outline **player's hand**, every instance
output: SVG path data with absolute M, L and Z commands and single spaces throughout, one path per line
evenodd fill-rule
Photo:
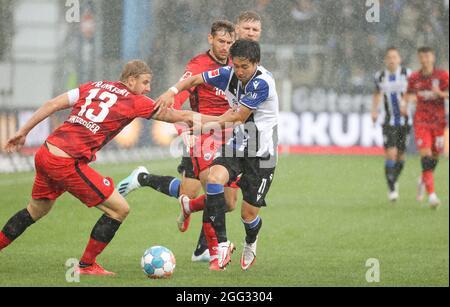
M 439 87 L 440 86 L 433 86 L 432 88 L 432 92 L 435 96 L 440 98 L 441 96 L 442 98 L 442 92 Z
M 16 134 L 16 135 L 9 139 L 4 147 L 4 149 L 7 153 L 11 153 L 19 151 L 24 145 L 26 140 L 26 135 L 19 133 Z
M 160 108 L 162 110 L 166 110 L 172 108 L 174 104 L 174 95 L 172 92 L 168 91 L 167 92 L 160 96 L 156 101 L 156 106 Z

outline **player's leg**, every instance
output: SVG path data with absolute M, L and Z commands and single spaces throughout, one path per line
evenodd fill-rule
M 65 190 L 57 182 L 49 179 L 53 172 L 52 166 L 56 168 L 56 173 L 64 176 L 63 172 L 59 169 L 65 169 L 68 160 L 59 158 L 50 154 L 46 147 L 42 146 L 37 152 L 35 156 L 35 161 L 36 173 L 32 191 L 32 199 L 27 207 L 17 213 L 12 217 L 7 222 L 0 233 L 0 251 L 19 237 L 29 227 L 48 213 L 54 205 L 55 201 Z
M 130 209 L 125 199 L 115 190 L 114 190 L 111 196 L 101 204 L 96 206 L 96 208 L 104 212 L 92 229 L 88 243 L 80 260 L 79 269 L 80 274 L 93 275 L 114 275 L 114 273 L 106 271 L 96 263 L 96 259 L 110 243 L 123 222 L 129 214 Z
M 255 160 L 246 160 L 247 164 L 245 168 L 245 172 L 240 183 L 243 195 L 243 202 L 241 212 L 241 217 L 244 224 L 246 235 L 243 252 L 241 258 L 241 266 L 244 271 L 250 269 L 255 262 L 256 258 L 256 251 L 258 235 L 262 226 L 262 220 L 259 215 L 260 208 L 266 206 L 266 202 L 265 199 L 269 191 L 274 178 L 275 168 L 259 168 L 259 162 L 256 158 Z
M 428 161 L 430 168 L 432 179 L 431 181 L 432 187 L 431 186 L 432 193 L 427 189 L 429 196 L 429 204 L 431 208 L 435 209 L 440 206 L 441 202 L 436 193 L 434 189 L 434 172 L 436 169 L 439 162 L 440 156 L 443 153 L 445 145 L 444 134 L 444 129 L 433 129 L 432 133 L 433 139 L 432 141 L 431 156 Z M 426 181 L 425 184 L 426 186 Z
M 203 221 L 204 229 L 210 251 L 212 265 L 216 258 L 218 267 L 222 269 L 225 268 L 230 261 L 231 254 L 234 250 L 234 245 L 227 240 L 225 215 L 226 211 L 226 206 L 224 186 L 234 175 L 229 172 L 234 168 L 230 165 L 238 159 L 228 159 L 218 159 L 211 168 L 207 179 L 206 192 L 207 194 L 205 210 L 203 212 Z M 214 249 L 217 245 L 217 250 Z
M 90 167 L 85 163 L 80 161 L 76 161 L 73 172 L 64 179 L 64 183 L 67 191 L 77 198 L 89 208 L 96 208 L 105 213 L 97 221 L 92 230 L 86 247 L 80 260 L 78 270 L 79 274 L 88 275 L 113 275 L 114 273 L 106 271 L 97 263 L 96 259 L 109 244 L 114 237 L 117 231 L 129 213 L 129 207 L 126 201 L 115 188 L 111 178 L 105 177 Z
M 405 166 L 406 160 L 406 152 L 410 139 L 409 135 L 411 130 L 410 126 L 406 125 L 398 128 L 398 136 L 396 140 L 396 144 L 397 154 L 395 158 L 396 163 L 395 166 L 395 171 L 394 175 L 395 187 L 396 198 L 398 199 L 399 195 L 399 185 L 398 181 L 401 174 Z
M 389 190 L 389 201 L 396 201 L 398 198 L 398 193 L 396 184 L 398 176 L 397 175 L 397 170 L 398 164 L 397 166 L 398 149 L 395 147 L 390 147 L 385 150 L 385 174 Z
M 442 147 L 440 143 L 440 135 L 428 127 L 417 127 L 416 130 L 416 142 L 420 152 L 422 170 L 421 183 L 424 187 L 429 197 L 429 203 L 431 207 L 435 208 L 440 205 L 440 201 L 435 192 L 434 179 L 434 171 L 437 167 L 439 156 L 440 151 Z M 418 194 L 418 200 L 424 199 L 422 195 Z M 419 190 L 420 193 L 420 187 Z
M 175 177 L 171 176 L 163 176 L 149 173 L 149 171 L 143 166 L 139 166 L 126 178 L 121 181 L 117 186 L 118 191 L 124 198 L 133 191 L 143 187 L 149 187 L 159 192 L 171 197 L 178 198 L 180 193 L 181 180 Z
M 243 270 L 247 270 L 251 268 L 254 263 L 256 259 L 257 238 L 260 230 L 262 226 L 262 220 L 259 215 L 260 208 L 254 206 L 243 200 L 241 211 L 241 216 L 244 226 L 246 234 L 243 252 L 241 258 L 241 266 Z
M 397 141 L 397 147 L 398 151 L 396 169 L 396 179 L 398 180 L 404 168 L 406 161 L 406 153 L 410 140 L 411 126 L 407 125 L 400 127 L 400 133 L 399 137 Z
M 396 201 L 398 198 L 398 193 L 396 189 L 396 171 L 397 159 L 398 151 L 396 145 L 397 135 L 397 131 L 396 127 L 385 125 L 383 128 L 383 132 L 385 152 L 385 176 L 389 190 L 388 197 L 390 201 Z
M 25 232 L 26 229 L 42 218 L 49 213 L 53 206 L 55 202 L 54 200 L 44 199 L 32 199 L 29 204 L 26 208 L 20 211 L 10 218 L 3 228 L 0 234 L 0 251 L 9 245 L 21 235 Z

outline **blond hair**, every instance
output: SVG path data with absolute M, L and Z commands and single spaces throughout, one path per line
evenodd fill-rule
M 257 13 L 253 11 L 244 11 L 242 12 L 241 12 L 237 19 L 236 23 L 239 24 L 243 22 L 262 22 L 262 20 L 261 16 Z
M 127 82 L 129 77 L 138 77 L 141 75 L 148 74 L 152 75 L 152 72 L 150 68 L 144 61 L 138 60 L 133 60 L 125 64 L 120 77 L 120 81 L 123 82 Z

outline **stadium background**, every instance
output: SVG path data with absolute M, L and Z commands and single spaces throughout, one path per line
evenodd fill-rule
M 281 102 L 280 137 L 281 151 L 286 153 L 339 154 L 382 154 L 382 138 L 380 125 L 373 126 L 370 116 L 371 95 L 374 88 L 373 75 L 382 65 L 383 50 L 392 45 L 399 47 L 407 66 L 417 70 L 415 51 L 418 46 L 429 45 L 437 49 L 439 67 L 448 67 L 449 26 L 449 0 L 418 1 L 412 0 L 388 0 L 380 2 L 380 22 L 371 23 L 366 20 L 367 7 L 365 1 L 261 0 L 206 1 L 200 0 L 167 1 L 125 0 L 75 1 L 27 0 L 0 0 L 0 143 L 4 144 L 8 137 L 46 100 L 83 82 L 118 78 L 122 63 L 135 58 L 147 60 L 154 72 L 151 97 L 155 98 L 181 76 L 185 65 L 194 55 L 207 50 L 206 34 L 212 21 L 221 18 L 235 20 L 240 11 L 251 8 L 263 16 L 262 48 L 264 65 L 275 74 Z M 170 125 L 137 120 L 99 154 L 98 162 L 139 161 L 164 157 L 170 154 L 180 154 L 178 143 L 172 143 L 175 133 Z M 43 123 L 31 133 L 26 146 L 19 155 L 7 156 L 0 153 L 0 172 L 30 171 L 33 166 L 32 154 L 51 131 L 65 119 L 66 114 L 60 114 Z M 408 149 L 414 153 L 414 143 Z

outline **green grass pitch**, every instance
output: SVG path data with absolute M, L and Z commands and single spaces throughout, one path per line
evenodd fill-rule
M 183 234 L 178 232 L 175 220 L 179 212 L 176 201 L 147 188 L 133 193 L 128 198 L 132 211 L 112 242 L 98 260 L 105 268 L 119 274 L 115 277 L 81 277 L 80 283 L 66 283 L 66 259 L 81 257 L 93 226 L 101 214 L 97 209 L 88 209 L 67 193 L 61 197 L 49 215 L 26 231 L 24 235 L 0 253 L 0 286 L 142 286 L 146 287 L 169 286 L 222 286 L 449 286 L 449 167 L 447 159 L 443 159 L 436 172 L 436 187 L 443 204 L 437 212 L 415 201 L 415 184 L 420 171 L 419 157 L 410 156 L 401 179 L 401 199 L 394 206 L 387 201 L 382 157 L 281 156 L 275 179 L 268 197 L 268 207 L 263 209 L 261 215 L 264 221 L 258 246 L 258 260 L 249 272 L 242 272 L 239 263 L 244 233 L 238 210 L 227 216 L 228 235 L 238 249 L 227 272 L 210 272 L 205 263 L 191 263 L 190 258 L 198 237 L 202 214 L 194 215 L 189 231 Z M 32 172 L 0 176 L 0 228 L 14 214 L 25 206 L 29 200 L 33 178 Z M 140 259 L 145 249 L 154 245 L 163 245 L 172 250 L 178 260 L 174 275 L 169 280 L 148 280 L 140 269 Z M 103 174 L 112 177 L 118 184 L 137 164 L 93 166 Z M 178 160 L 154 161 L 144 164 L 155 173 L 175 176 Z M 366 261 L 370 258 L 377 258 L 380 264 L 380 283 L 366 282 Z

